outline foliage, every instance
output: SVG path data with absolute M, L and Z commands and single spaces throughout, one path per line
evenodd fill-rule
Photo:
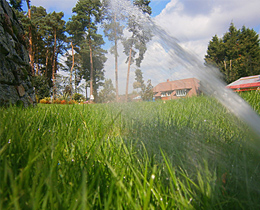
M 19 11 L 22 11 L 22 0 L 10 0 L 9 2 L 11 6 L 15 9 Z
M 259 209 L 259 189 L 260 185 L 259 152 L 259 137 L 253 136 L 247 127 L 213 99 L 206 97 L 194 97 L 185 99 L 164 102 L 148 102 L 138 103 L 75 105 L 68 106 L 40 104 L 36 107 L 23 110 L 17 107 L 1 108 L 0 113 L 0 140 L 0 209 L 145 209 L 255 209 Z
M 145 84 L 142 89 L 142 100 L 147 101 L 152 101 L 153 99 L 153 95 L 154 95 L 153 91 L 153 87 L 151 83 L 151 80 L 148 80 L 147 83 L 146 87 Z
M 147 85 L 144 84 L 143 75 L 142 71 L 140 69 L 136 69 L 135 73 L 136 77 L 135 78 L 136 82 L 133 83 L 133 88 L 135 89 L 139 89 L 140 87 L 141 91 L 137 93 L 140 94 L 141 97 L 143 101 L 151 101 L 153 98 L 153 87 L 150 80 L 147 81 Z
M 80 102 L 86 100 L 85 98 L 82 94 L 76 93 L 73 95 L 74 100 L 78 102 Z
M 100 91 L 99 95 L 99 99 L 101 103 L 106 103 L 115 101 L 115 97 L 116 97 L 115 93 L 115 89 L 114 87 L 111 79 L 106 79 L 104 83 L 103 89 Z
M 99 0 L 89 1 L 91 0 L 79 0 L 75 6 L 72 11 L 77 14 L 72 17 L 72 24 L 76 21 L 80 23 L 80 27 L 76 33 L 82 36 L 84 40 L 83 45 L 81 45 L 82 70 L 82 74 L 84 79 L 89 82 L 90 91 L 90 95 L 94 95 L 96 100 L 97 96 L 97 88 L 103 84 L 98 81 L 103 79 L 104 74 L 103 69 L 104 63 L 106 59 L 104 55 L 107 52 L 100 47 L 104 44 L 103 36 L 97 33 L 97 24 L 101 22 L 102 18 L 101 8 L 102 4 Z
M 46 97 L 49 97 L 50 95 L 50 87 L 48 83 L 48 79 L 44 76 L 33 76 L 32 79 L 33 86 L 35 87 L 35 92 L 36 96 L 38 99 L 42 99 Z
M 152 37 L 151 32 L 146 30 L 144 32 L 144 30 L 143 26 L 139 23 L 138 18 L 140 18 L 133 15 L 128 17 L 127 28 L 131 35 L 128 39 L 124 39 L 123 42 L 124 48 L 124 52 L 128 57 L 126 62 L 130 61 L 130 56 L 129 52 L 131 48 L 132 49 L 131 62 L 132 63 L 137 51 L 139 52 L 138 56 L 139 57 L 135 59 L 136 63 L 136 64 L 139 68 L 144 57 L 144 53 L 145 53 L 147 49 L 146 47 L 146 43 L 150 41 Z M 149 5 L 150 1 L 133 1 L 134 5 L 138 6 L 144 13 L 151 14 L 151 9 Z
M 140 88 L 142 90 L 144 87 L 145 86 L 143 78 L 143 74 L 141 70 L 140 69 L 136 69 L 135 74 L 135 78 L 136 82 L 133 83 L 133 88 L 136 89 Z
M 260 54 L 260 44 L 259 35 L 252 29 L 247 28 L 244 26 L 240 29 L 237 30 L 232 22 L 230 26 L 228 32 L 224 34 L 223 38 L 220 38 L 216 35 L 213 37 L 208 46 L 207 54 L 205 57 L 205 61 L 207 65 L 212 65 L 218 67 L 223 74 L 224 79 L 228 84 L 242 77 L 260 74 L 260 62 L 259 58 Z
M 42 99 L 39 101 L 39 103 L 44 104 L 51 104 L 51 98 L 50 97 L 46 97 Z
M 67 30 L 71 35 L 71 39 L 76 46 L 78 46 L 77 50 L 80 55 L 79 56 L 80 62 L 78 72 L 79 76 L 87 81 L 86 86 L 86 91 L 89 86 L 90 88 L 90 95 L 94 95 L 97 100 L 97 91 L 99 87 L 103 85 L 104 75 L 104 64 L 106 60 L 105 53 L 107 52 L 100 47 L 104 44 L 103 36 L 97 33 L 97 24 L 101 22 L 102 18 L 101 8 L 102 4 L 99 0 L 89 1 L 91 0 L 79 0 L 75 6 L 72 10 L 74 14 L 70 20 L 67 25 Z
M 119 100 L 118 93 L 118 45 L 118 41 L 122 39 L 124 26 L 120 24 L 120 21 L 123 21 L 124 17 L 123 19 L 122 15 L 117 15 L 116 11 L 113 11 L 110 7 L 110 3 L 109 5 L 110 0 L 107 0 L 103 1 L 103 13 L 104 19 L 103 23 L 104 31 L 105 36 L 107 37 L 109 41 L 113 42 L 113 44 L 110 50 L 111 53 L 114 54 L 115 60 L 115 73 L 116 93 L 116 97 L 117 101 Z
M 56 73 L 61 64 L 59 61 L 59 55 L 63 55 L 65 49 L 64 45 L 65 37 L 65 21 L 62 19 L 64 15 L 63 12 L 56 13 L 55 11 L 51 13 L 47 14 L 46 9 L 42 7 L 38 7 L 32 6 L 30 10 L 31 15 L 31 19 L 28 18 L 28 14 L 23 13 L 25 12 L 16 13 L 22 24 L 24 28 L 27 39 L 27 47 L 30 51 L 29 41 L 30 33 L 32 34 L 32 46 L 31 59 L 33 59 L 34 66 L 33 75 L 39 76 L 45 76 L 48 80 L 49 85 L 54 86 L 55 76 Z
M 151 40 L 152 36 L 151 31 L 149 30 L 145 30 L 143 26 L 139 21 L 139 17 L 133 14 L 134 15 L 129 15 L 127 21 L 127 29 L 130 34 L 130 37 L 128 38 L 123 39 L 124 52 L 127 57 L 126 63 L 128 63 L 127 79 L 126 86 L 126 100 L 128 97 L 128 89 L 129 81 L 130 69 L 130 65 L 135 62 L 133 61 L 135 60 L 137 66 L 140 67 L 142 61 L 144 57 L 144 55 L 147 49 L 146 44 Z M 145 13 L 150 15 L 151 13 L 151 9 L 149 5 L 150 1 L 144 0 L 145 1 L 134 0 L 133 3 L 135 5 Z M 139 57 L 135 58 L 136 55 L 138 51 L 138 56 Z

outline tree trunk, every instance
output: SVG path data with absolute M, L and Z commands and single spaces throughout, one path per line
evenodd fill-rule
M 70 82 L 71 96 L 72 98 L 72 77 L 74 65 L 74 49 L 72 41 L 71 41 L 72 55 L 72 64 L 70 74 Z M 75 90 L 76 88 L 76 72 L 75 74 Z
M 88 97 L 87 90 L 87 80 L 86 83 L 86 87 L 85 85 L 86 91 L 86 101 Z
M 36 51 L 36 61 L 37 59 L 36 68 L 36 75 L 39 75 L 39 62 L 40 64 L 39 59 L 39 47 L 37 44 Z M 37 40 L 39 43 L 39 36 L 37 36 Z
M 234 79 L 232 78 L 231 80 L 231 76 L 230 75 L 234 75 L 232 73 L 232 60 L 230 60 L 230 69 L 228 73 L 229 75 L 229 79 L 228 83 L 229 82 L 232 80 Z
M 116 91 L 116 99 L 117 103 L 119 101 L 118 92 L 118 61 L 117 46 L 117 31 L 115 26 L 114 30 L 115 42 L 115 75 Z M 116 15 L 114 15 L 114 23 L 116 23 Z
M 92 51 L 91 43 L 91 39 L 89 38 L 88 42 L 89 41 L 90 58 L 90 65 L 91 69 L 90 74 L 90 97 L 93 96 L 93 70 L 94 72 L 93 68 L 93 64 Z
M 56 35 L 57 37 L 56 32 L 56 28 L 54 28 L 54 42 L 53 57 L 52 72 L 53 89 L 53 99 L 57 98 L 56 97 L 56 87 L 55 80 L 55 76 L 56 70 L 55 72 L 56 62 L 56 44 L 57 46 L 56 39 Z
M 226 61 L 224 59 L 224 67 L 226 78 L 225 79 L 227 83 L 228 80 L 228 73 L 226 67 Z
M 33 49 L 32 34 L 32 29 L 30 25 L 29 28 L 29 52 L 30 64 L 32 75 L 35 75 L 34 68 L 34 62 Z M 28 0 L 26 0 L 28 9 L 28 17 L 31 21 L 31 14 L 30 1 Z
M 126 103 L 128 99 L 128 93 L 129 79 L 130 70 L 131 60 L 132 48 L 131 46 L 130 50 L 128 64 L 127 78 L 126 85 L 126 92 L 125 96 L 126 94 L 125 98 L 126 97 L 125 99 Z
M 45 71 L 45 75 L 47 79 L 48 76 L 48 66 L 49 58 L 48 53 L 49 55 L 49 50 L 47 47 L 46 55 L 46 59 L 45 64 L 46 66 Z

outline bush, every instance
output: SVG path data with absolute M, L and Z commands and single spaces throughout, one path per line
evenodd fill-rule
M 41 99 L 45 99 L 43 98 L 50 96 L 50 87 L 48 83 L 48 78 L 44 76 L 34 76 L 33 78 L 32 76 L 32 81 L 33 85 L 35 88 L 35 93 L 37 97 L 38 100 L 37 101 Z
M 54 104 L 60 104 L 61 102 L 61 100 L 59 99 L 55 99 L 51 102 Z
M 76 93 L 73 95 L 74 100 L 78 102 L 84 101 L 85 99 L 85 98 L 82 94 Z
M 51 98 L 49 97 L 45 97 L 45 98 L 40 100 L 40 103 L 45 104 L 51 104 Z
M 78 102 L 74 100 L 71 100 L 67 103 L 72 104 L 78 104 Z
M 39 103 L 44 104 L 46 104 L 46 100 L 45 99 L 41 99 L 39 102 Z

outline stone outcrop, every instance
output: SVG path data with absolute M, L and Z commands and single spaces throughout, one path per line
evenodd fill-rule
M 12 9 L 9 5 L 5 0 L 0 0 L 0 105 L 21 104 L 26 107 L 35 103 L 35 96 L 33 87 L 31 81 L 31 75 L 29 63 L 29 57 L 28 52 L 26 48 L 26 40 L 22 26 L 19 22 L 14 13 Z

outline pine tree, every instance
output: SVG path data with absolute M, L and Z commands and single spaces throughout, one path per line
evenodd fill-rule
M 151 80 L 148 80 L 147 83 L 148 84 L 143 86 L 142 94 L 143 92 L 142 96 L 142 100 L 145 101 L 152 101 L 153 97 L 153 87 L 151 83 Z
M 89 49 L 90 69 L 90 75 L 89 79 L 90 83 L 90 95 L 93 96 L 93 90 L 94 74 L 93 53 L 93 47 L 98 44 L 96 44 L 97 40 L 100 40 L 100 35 L 97 34 L 97 24 L 101 22 L 101 17 L 102 17 L 101 13 L 101 9 L 102 5 L 100 1 L 101 0 L 79 0 L 76 5 L 73 9 L 73 12 L 77 14 L 76 19 L 80 22 L 81 22 L 83 28 L 86 33 L 85 39 L 88 47 Z
M 143 75 L 142 71 L 140 69 L 136 69 L 135 74 L 135 78 L 136 82 L 133 83 L 133 88 L 135 89 L 139 89 L 140 87 L 141 91 L 140 93 L 142 96 L 142 90 L 144 89 L 145 83 L 144 85 Z
M 19 11 L 20 13 L 22 10 L 22 0 L 10 0 L 10 4 L 12 7 L 13 8 Z
M 211 65 L 215 66 L 220 69 L 224 76 L 224 80 L 228 83 L 230 83 L 242 77 L 260 74 L 260 62 L 259 58 L 260 54 L 260 42 L 258 34 L 252 29 L 249 29 L 244 26 L 240 29 L 238 31 L 232 22 L 230 26 L 228 32 L 224 34 L 223 38 L 219 38 L 216 36 L 213 37 L 208 46 L 207 54 L 205 58 L 206 65 Z
M 74 70 L 75 80 L 75 94 L 77 91 L 77 87 L 78 83 L 77 78 L 78 78 L 77 73 L 78 75 L 77 70 L 79 70 L 79 66 L 78 64 L 77 66 L 78 68 L 74 68 L 75 66 L 75 57 L 79 57 L 80 44 L 84 39 L 83 37 L 84 33 L 84 29 L 82 26 L 81 22 L 76 19 L 78 18 L 74 15 L 73 15 L 66 24 L 66 30 L 69 34 L 71 36 L 67 38 L 70 43 L 72 55 L 71 56 L 70 75 L 70 88 L 73 89 L 72 86 L 72 78 L 73 72 Z M 70 56 L 67 55 L 67 59 L 70 59 Z
M 104 26 L 104 33 L 107 38 L 108 36 L 108 40 L 113 42 L 114 43 L 110 51 L 115 57 L 115 73 L 116 93 L 116 97 L 117 103 L 119 99 L 118 94 L 118 62 L 118 41 L 122 39 L 123 31 L 124 26 L 120 25 L 120 21 L 123 19 L 121 15 L 118 14 L 110 8 L 109 0 L 107 0 L 103 2 L 104 8 L 103 10 L 105 14 L 103 28 Z
M 56 98 L 56 88 L 55 83 L 57 68 L 58 64 L 57 59 L 58 61 L 58 54 L 62 54 L 62 52 L 64 48 L 65 34 L 64 36 L 65 30 L 65 21 L 63 20 L 62 19 L 64 15 L 63 12 L 56 13 L 55 11 L 46 16 L 46 22 L 48 26 L 48 32 L 50 36 L 53 43 L 52 54 L 52 62 L 51 66 L 52 72 L 53 94 L 53 98 Z
M 101 103 L 105 103 L 112 102 L 115 100 L 115 89 L 114 87 L 111 79 L 106 79 L 108 80 L 105 80 L 103 88 L 100 92 L 99 95 L 99 100 Z
M 130 15 L 128 18 L 127 28 L 131 35 L 127 40 L 126 38 L 123 42 L 124 48 L 124 53 L 126 54 L 127 58 L 128 68 L 127 72 L 126 91 L 126 101 L 128 97 L 129 76 L 130 74 L 130 67 L 131 65 L 134 61 L 135 55 L 139 52 L 138 56 L 135 60 L 137 66 L 140 67 L 140 65 L 144 57 L 144 53 L 146 52 L 147 48 L 146 49 L 146 44 L 151 38 L 152 37 L 150 31 L 144 30 L 143 26 L 138 23 L 137 17 L 134 16 L 136 15 Z M 133 4 L 140 8 L 144 13 L 151 14 L 151 9 L 149 5 L 150 1 L 148 0 L 134 0 Z

